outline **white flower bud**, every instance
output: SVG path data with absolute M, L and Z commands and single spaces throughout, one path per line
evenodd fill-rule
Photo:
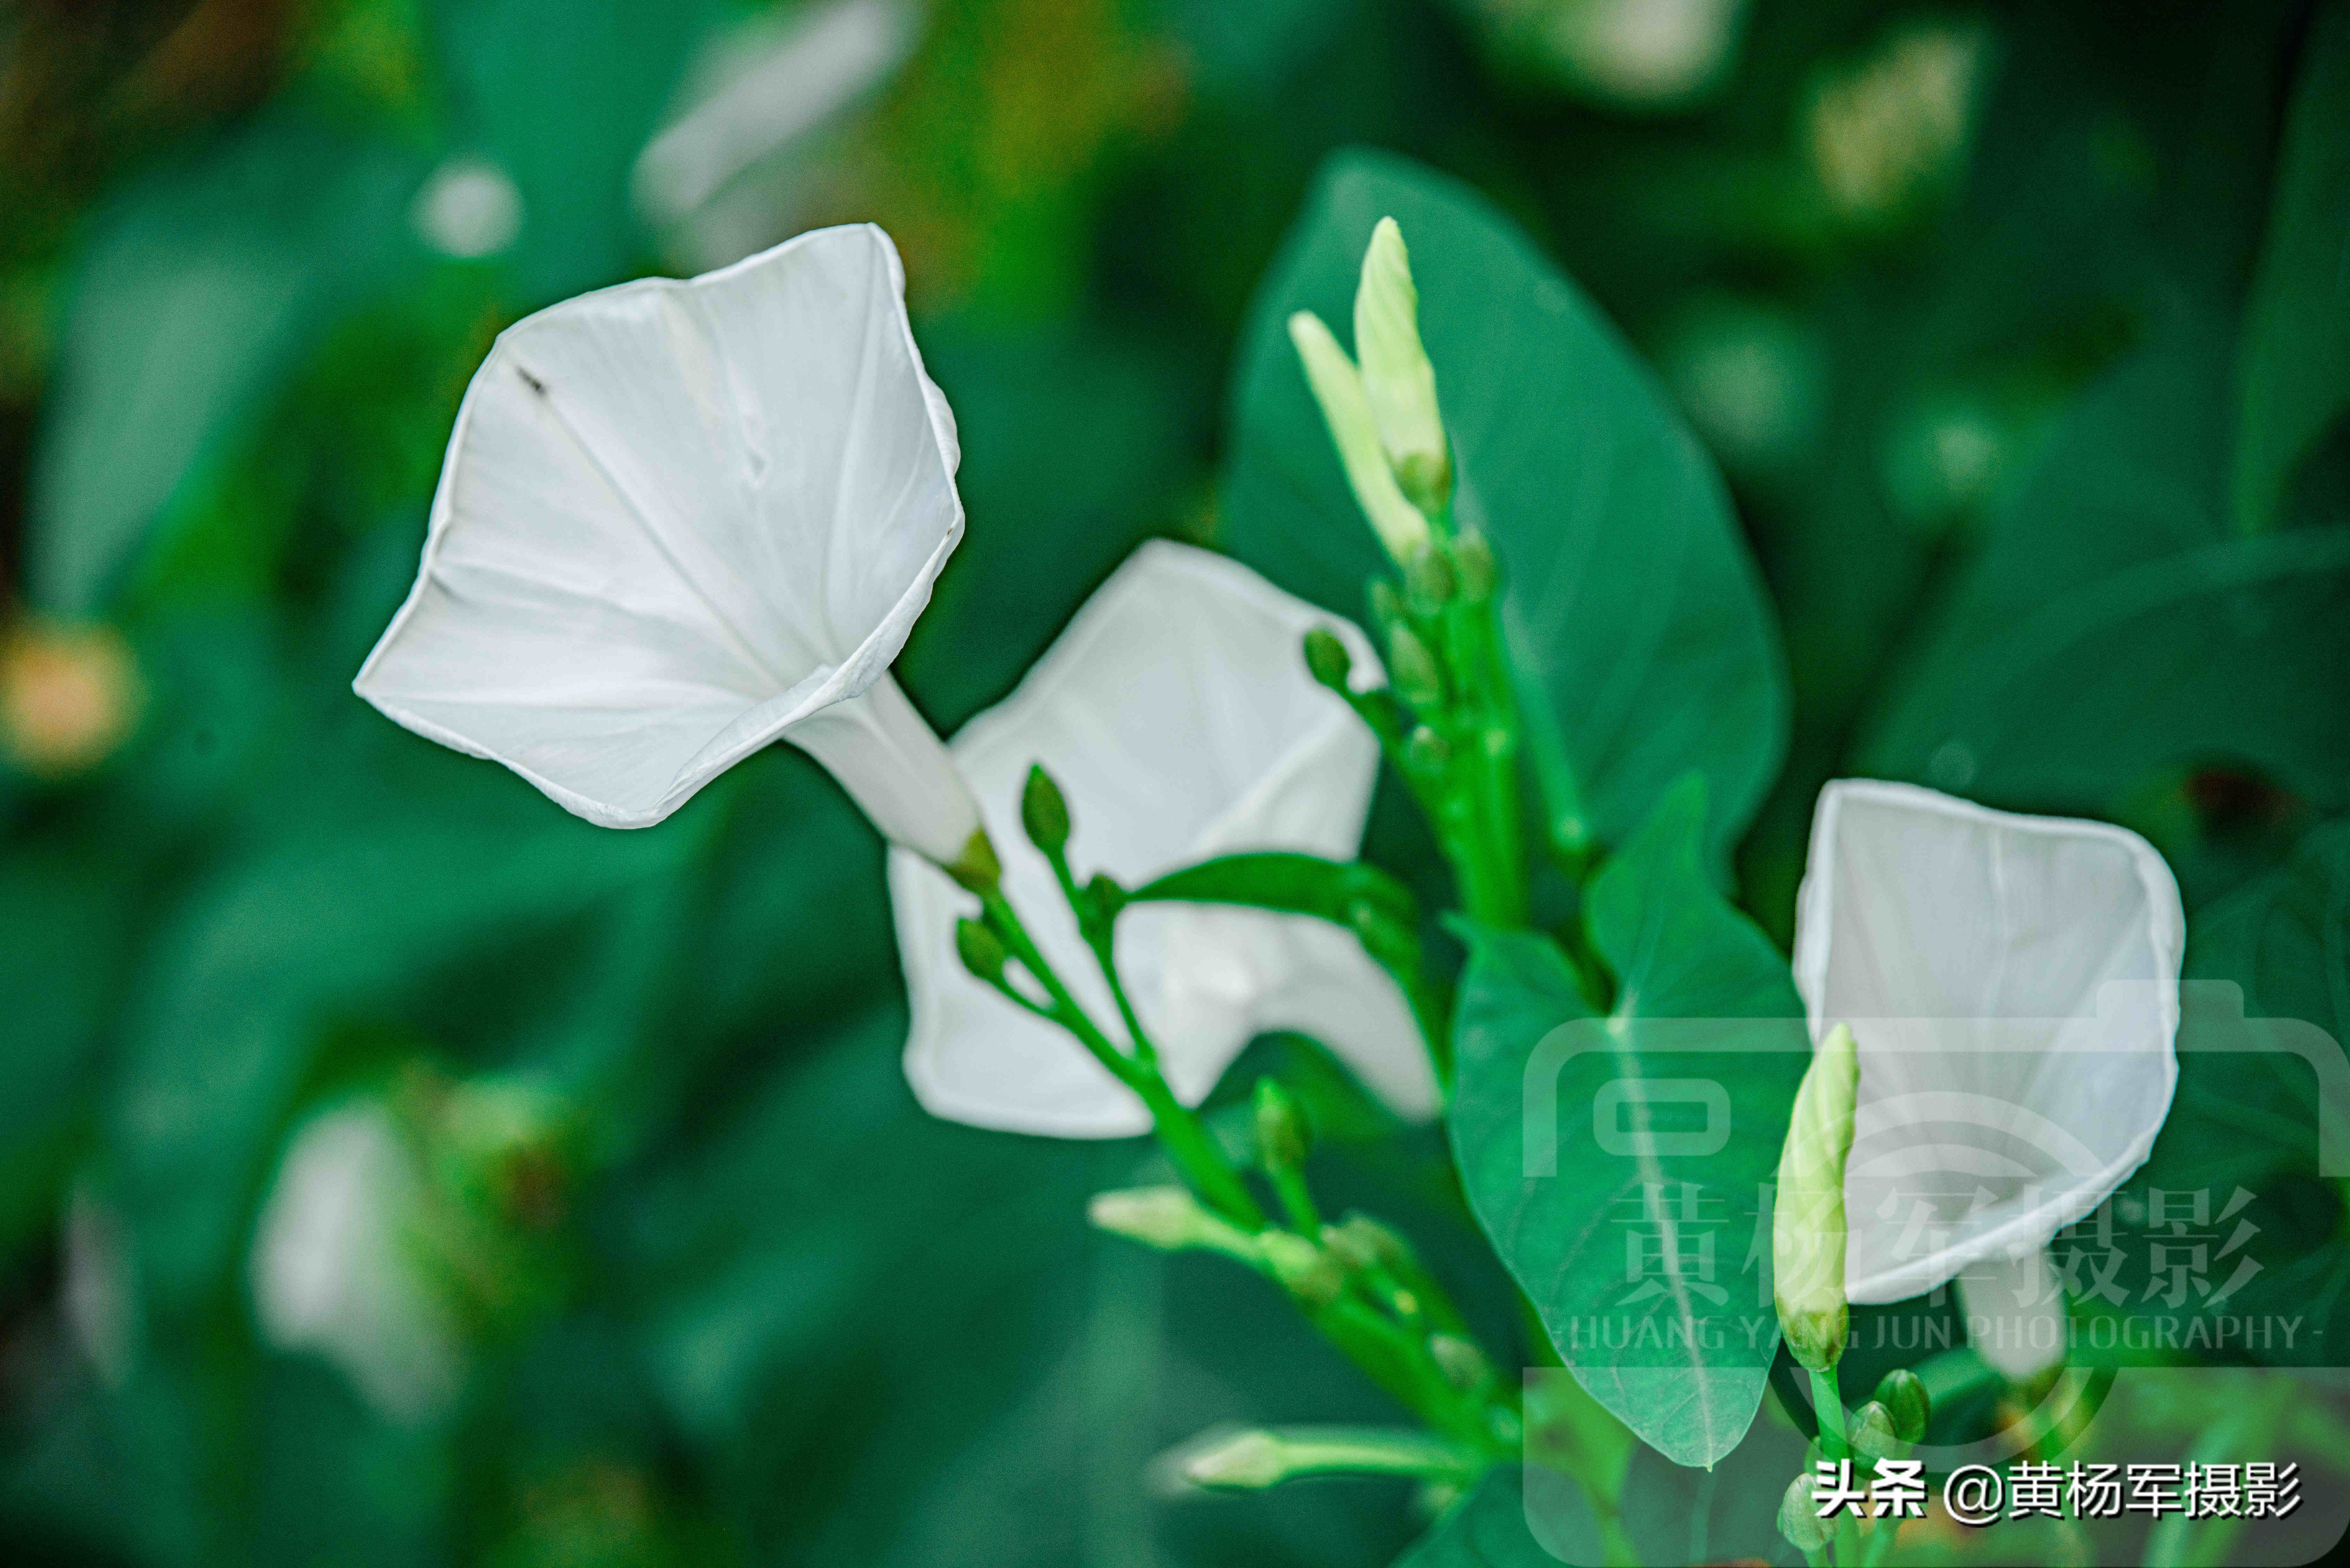
M 1822 1370 L 1834 1366 L 1844 1349 L 1848 1316 L 1845 1288 L 1846 1231 L 1844 1196 L 1845 1167 L 1852 1138 L 1859 1073 L 1855 1042 L 1847 1026 L 1837 1024 L 1819 1048 L 1798 1090 L 1779 1168 L 1773 1216 L 1773 1295 L 1791 1354 L 1806 1368 Z
M 1326 326 L 1311 312 L 1301 311 L 1289 317 L 1289 332 L 1358 504 L 1389 555 L 1399 563 L 1410 559 L 1430 538 L 1427 521 L 1399 488 L 1367 401 L 1363 379 Z
M 1417 322 L 1417 293 L 1399 227 L 1391 216 L 1378 222 L 1364 257 L 1355 307 L 1355 337 L 1366 399 L 1388 461 L 1405 496 L 1424 511 L 1435 511 L 1449 503 L 1452 483 L 1450 449 L 1438 404 L 1432 367 L 1424 350 Z
M 1096 1195 L 1087 1205 L 1087 1220 L 1094 1227 L 1163 1251 L 1203 1248 L 1253 1261 L 1253 1243 L 1244 1234 L 1204 1208 L 1186 1188 L 1169 1186 L 1107 1191 Z

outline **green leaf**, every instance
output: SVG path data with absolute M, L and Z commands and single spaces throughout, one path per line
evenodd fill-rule
M 2232 537 L 2224 521 L 2221 482 L 2227 343 L 2213 325 L 2184 316 L 2078 403 L 2002 514 L 1912 667 L 1866 729 L 1858 772 L 1916 780 L 2005 806 L 2052 810 L 2100 811 L 2158 767 L 2248 762 L 2321 805 L 2350 801 L 2350 728 L 2309 693 L 2338 690 L 2350 665 L 2350 620 L 2339 609 L 2350 584 L 2350 526 L 2305 527 L 2252 538 Z
M 1491 535 L 1505 574 L 1504 628 L 1542 737 L 1554 727 L 1580 786 L 1588 827 L 1604 844 L 1621 841 L 1684 771 L 1702 772 L 1716 811 L 1705 836 L 1710 865 L 1718 866 L 1774 776 L 1786 742 L 1787 697 L 1776 630 L 1719 477 L 1645 369 L 1602 315 L 1517 229 L 1466 187 L 1392 156 L 1351 151 L 1328 163 L 1253 306 L 1235 387 L 1222 543 L 1279 583 L 1341 613 L 1352 613 L 1384 559 L 1352 498 L 1285 332 L 1286 317 L 1304 307 L 1345 331 L 1364 247 L 1378 219 L 1395 215 L 1410 249 L 1421 320 L 1459 468 L 1458 516 Z M 1562 815 L 1574 804 L 1552 791 L 1547 809 Z
M 1543 936 L 1474 929 L 1454 1028 L 1460 1074 L 1451 1130 L 1455 1154 L 1473 1209 L 1570 1369 L 1588 1392 L 1645 1440 L 1679 1464 L 1710 1465 L 1734 1448 L 1752 1422 L 1779 1334 L 1754 1244 L 1768 1248 L 1767 1220 L 1758 1228 L 1758 1188 L 1773 1179 L 1795 1086 L 1810 1056 L 1800 1005 L 1785 962 L 1760 932 L 1711 888 L 1699 867 L 1701 788 L 1693 779 L 1674 790 L 1590 885 L 1587 910 L 1592 942 L 1616 980 L 1613 1009 L 1593 1009 L 1565 954 Z
M 1581 1490 L 1566 1477 L 1540 1468 L 1503 1465 L 1492 1469 L 1422 1539 L 1395 1563 L 1394 1568 L 1554 1568 L 1558 1563 L 1597 1564 L 1608 1560 L 1596 1520 Z
M 88 615 L 107 604 L 161 521 L 174 515 L 261 412 L 335 311 L 358 302 L 419 254 L 408 239 L 403 213 L 419 173 L 410 155 L 298 119 L 275 116 L 252 125 L 191 161 L 158 171 L 129 190 L 98 220 L 74 286 L 59 356 L 54 400 L 38 449 L 33 484 L 31 570 L 35 597 L 57 611 Z
M 2300 461 L 2350 403 L 2350 5 L 2335 0 L 2321 7 L 2310 28 L 2287 122 L 2267 233 L 2250 300 L 2239 365 L 2241 391 L 2233 478 L 2234 520 L 2242 532 L 2257 532 L 2271 524 Z
M 2320 1103 L 2332 1089 L 2337 1114 L 2350 1117 L 2350 1085 L 2333 1084 L 2292 1049 L 2301 1030 L 2263 1021 L 2290 1020 L 2315 1026 L 2339 1044 L 2350 1029 L 2350 822 L 2336 821 L 2305 835 L 2289 863 L 2199 911 L 2190 925 L 2178 1042 L 2179 1078 L 2169 1116 L 2148 1160 L 2147 1182 L 2169 1189 L 2256 1187 L 2281 1170 L 2315 1171 Z
M 1726 1563 L 1731 1562 L 1766 1562 L 1785 1556 L 1788 1548 L 1777 1532 L 1778 1505 L 1789 1481 L 1805 1469 L 1804 1438 L 1774 1420 L 1760 1420 L 1732 1453 L 1710 1469 L 1675 1466 L 1645 1448 L 1633 1451 L 1622 1489 L 1622 1522 L 1642 1563 Z
M 1338 862 L 1295 852 L 1262 852 L 1222 857 L 1173 871 L 1128 894 L 1130 901 L 1170 900 L 1235 904 L 1314 916 L 1341 925 L 1350 925 L 1353 907 L 1363 902 L 1408 930 L 1418 927 L 1418 903 L 1405 886 L 1376 867 L 1358 862 Z
M 2286 867 L 2254 882 L 2199 914 L 2193 925 L 2186 974 L 2191 979 L 2231 980 L 2243 988 L 2248 1017 L 2293 1017 L 2318 1025 L 2339 1040 L 2350 1040 L 2350 822 L 2335 820 L 2304 836 Z

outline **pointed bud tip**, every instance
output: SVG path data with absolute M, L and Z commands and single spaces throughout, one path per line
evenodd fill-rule
M 1284 1444 L 1272 1434 L 1258 1429 L 1238 1434 L 1194 1455 L 1183 1466 L 1185 1478 L 1201 1487 L 1254 1490 L 1274 1486 L 1289 1474 Z
M 1049 857 L 1057 857 L 1064 852 L 1071 833 L 1071 820 L 1065 798 L 1055 783 L 1039 764 L 1033 764 L 1028 774 L 1023 790 L 1021 807 L 1023 828 L 1033 844 Z
M 1498 587 L 1499 566 L 1490 542 L 1482 532 L 1471 528 L 1461 533 L 1452 542 L 1452 553 L 1462 598 L 1472 605 L 1490 601 Z
M 1390 216 L 1378 223 L 1364 255 L 1355 307 L 1356 347 L 1367 403 L 1377 424 L 1380 444 L 1403 494 L 1422 512 L 1440 511 L 1450 501 L 1451 476 L 1449 445 L 1437 400 L 1432 367 L 1425 351 L 1418 323 L 1419 295 L 1399 227 Z
M 1450 763 L 1451 749 L 1440 734 L 1423 723 L 1413 730 L 1406 742 L 1406 761 L 1416 772 L 1431 776 L 1440 774 Z
M 1196 1245 L 1209 1231 L 1211 1219 L 1187 1189 L 1173 1185 L 1106 1191 L 1095 1195 L 1087 1204 L 1087 1221 L 1096 1228 L 1165 1251 Z
M 1310 1147 L 1310 1134 L 1304 1114 L 1285 1087 L 1275 1079 L 1268 1076 L 1258 1079 L 1254 1093 L 1254 1124 L 1260 1158 L 1266 1169 L 1295 1170 L 1302 1166 Z
M 1084 895 L 1091 903 L 1093 919 L 1105 925 L 1115 919 L 1128 903 L 1128 889 L 1106 873 L 1096 873 L 1084 887 Z
M 1873 1460 L 1896 1456 L 1903 1443 L 1885 1404 L 1872 1400 L 1855 1415 L 1849 1429 L 1851 1445 L 1856 1452 Z
M 1406 1242 L 1391 1229 L 1368 1215 L 1358 1211 L 1348 1214 L 1341 1223 L 1325 1226 L 1321 1236 L 1326 1248 L 1351 1272 L 1381 1267 L 1398 1274 L 1409 1273 L 1417 1264 Z
M 957 953 L 964 966 L 974 977 L 990 983 L 1002 984 L 1008 955 L 997 934 L 981 922 L 965 918 L 957 919 L 954 934 Z
M 1270 1272 L 1287 1291 L 1308 1307 L 1318 1308 L 1332 1303 L 1345 1287 L 1345 1273 L 1338 1262 L 1312 1242 L 1289 1231 L 1269 1231 L 1256 1238 L 1259 1253 Z
M 1388 628 L 1389 674 L 1396 695 L 1413 709 L 1424 711 L 1441 704 L 1444 688 L 1440 667 L 1426 643 L 1407 624 L 1399 623 Z
M 1354 662 L 1342 639 L 1327 627 L 1317 626 L 1307 631 L 1304 639 L 1304 653 L 1308 670 L 1316 682 L 1342 694 L 1349 692 Z
M 1796 1476 L 1783 1493 L 1777 1520 L 1780 1534 L 1800 1552 L 1813 1553 L 1824 1550 L 1834 1532 L 1834 1521 L 1821 1517 L 1814 1497 L 1814 1479 L 1811 1474 Z
M 1320 318 L 1306 310 L 1291 315 L 1287 327 L 1311 392 L 1320 410 L 1360 509 L 1389 556 L 1400 562 L 1429 538 L 1427 519 L 1398 485 L 1361 371 Z
M 1460 584 L 1452 563 L 1432 539 L 1403 565 L 1407 600 L 1417 613 L 1424 616 L 1435 613 L 1455 598 Z
M 1902 1442 L 1914 1443 L 1922 1439 L 1930 1417 L 1930 1400 L 1926 1386 L 1915 1372 L 1905 1366 L 1887 1372 L 1877 1386 L 1874 1397 L 1887 1412 L 1895 1434 Z
M 1450 1334 L 1437 1333 L 1429 1337 L 1430 1349 L 1440 1369 L 1451 1386 L 1464 1392 L 1471 1392 L 1484 1386 L 1493 1376 L 1492 1364 L 1479 1346 L 1468 1340 Z

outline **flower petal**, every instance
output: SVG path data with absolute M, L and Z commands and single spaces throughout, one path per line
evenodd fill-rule
M 1304 632 L 1319 624 L 1336 628 L 1367 679 L 1378 665 L 1363 636 L 1214 554 L 1159 541 L 1144 545 L 1103 585 L 1007 701 L 970 722 L 950 748 L 1004 858 L 1004 887 L 1062 977 L 1100 1020 L 1117 1015 L 1043 858 L 1026 845 L 1016 810 L 1026 770 L 1040 761 L 1066 794 L 1075 825 L 1070 857 L 1082 874 L 1104 870 L 1130 886 L 1202 857 L 1243 850 L 1288 849 L 1348 858 L 1357 848 L 1379 763 L 1375 741 L 1339 701 L 1308 679 L 1300 649 Z M 1139 905 L 1120 919 L 1120 971 L 1178 1096 L 1196 1104 L 1253 1034 L 1295 1027 L 1325 1040 L 1372 1086 L 1409 1115 L 1432 1110 L 1435 1091 L 1416 1027 L 1399 991 L 1348 935 L 1306 918 L 1208 906 Z M 968 901 L 941 873 L 910 854 L 892 853 L 889 874 L 899 939 L 914 1010 L 906 1067 L 918 1098 L 936 1115 L 976 1125 L 1074 1137 L 1123 1136 L 1148 1129 L 1148 1113 L 1074 1042 L 969 977 L 954 955 L 951 923 Z
M 2069 1328 L 2062 1296 L 2045 1251 L 2035 1247 L 2014 1258 L 1996 1253 L 1970 1266 L 1957 1277 L 1959 1311 L 1968 1328 L 1970 1345 L 2012 1383 L 2024 1383 L 2067 1358 Z
M 2039 1249 L 2055 1231 L 2089 1212 L 2144 1160 L 2167 1115 L 2174 1085 L 2183 919 L 2175 882 L 2160 857 L 2138 836 L 2107 824 L 2002 814 L 1911 785 L 1843 780 L 1822 791 L 1798 909 L 1794 971 L 1816 1040 L 1836 1022 L 1852 1026 L 1863 1064 L 1855 1142 L 1846 1171 L 1848 1297 L 1862 1303 L 1895 1301 L 1936 1287 L 1975 1261 Z
M 951 420 L 922 369 L 903 310 L 901 269 L 886 234 L 862 225 L 817 231 L 691 283 L 651 279 L 588 295 L 536 315 L 504 332 L 470 386 L 448 452 L 416 587 L 354 682 L 360 694 L 411 731 L 512 767 L 567 808 L 608 826 L 645 826 L 668 815 L 713 776 L 816 711 L 867 690 L 895 658 L 962 530 Z
M 943 745 L 886 671 L 866 691 L 813 712 L 786 730 L 785 738 L 819 760 L 886 836 L 944 866 L 955 863 L 980 826 L 976 806 Z

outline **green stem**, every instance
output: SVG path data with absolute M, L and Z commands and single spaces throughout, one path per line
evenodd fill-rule
M 1825 1369 L 1812 1370 L 1809 1374 L 1823 1453 L 1830 1461 L 1857 1458 L 1850 1445 L 1836 1369 L 1832 1366 Z M 1847 1512 L 1839 1511 L 1836 1532 L 1831 1547 L 1832 1560 L 1841 1564 L 1856 1564 L 1860 1558 L 1858 1521 Z
M 1832 1366 L 1823 1370 L 1812 1370 L 1809 1375 L 1824 1456 L 1832 1460 L 1853 1457 L 1846 1431 L 1845 1409 L 1841 1400 L 1836 1370 Z
M 1284 1165 L 1268 1165 L 1266 1175 L 1293 1229 L 1310 1238 L 1320 1234 L 1322 1220 L 1302 1172 L 1295 1167 Z
M 1152 1113 L 1160 1144 L 1206 1201 L 1250 1231 L 1263 1229 L 1266 1222 L 1263 1212 L 1204 1126 L 1190 1109 L 1183 1106 L 1154 1068 L 1138 1081 L 1137 1089 Z
M 1119 1051 L 1072 995 L 1000 889 L 982 895 L 983 915 L 1011 954 L 1028 971 L 1049 1000 L 1043 1007 L 1003 984 L 1005 994 L 1067 1030 L 1149 1107 L 1160 1146 L 1204 1201 L 1251 1234 L 1266 1230 L 1265 1215 L 1202 1123 L 1177 1099 L 1157 1067 L 1155 1053 L 1125 996 L 1109 950 L 1109 933 L 1088 919 L 1066 865 L 1055 865 L 1057 876 L 1124 1014 L 1136 1046 L 1131 1054 Z M 1364 1300 L 1358 1287 L 1350 1286 L 1337 1299 L 1318 1305 L 1298 1303 L 1315 1326 L 1388 1391 L 1435 1427 L 1492 1452 L 1494 1438 L 1487 1397 L 1467 1395 L 1448 1382 L 1422 1332 L 1400 1325 Z M 1301 1184 L 1298 1193 L 1284 1193 L 1284 1201 L 1303 1199 L 1302 1228 L 1312 1241 L 1321 1229 Z
M 1178 1100 L 1158 1070 L 1152 1054 L 1139 1033 L 1135 1055 L 1121 1053 L 1077 1002 L 1030 937 L 1009 901 L 999 889 L 982 895 L 985 919 L 1051 1000 L 1048 1016 L 1084 1044 L 1107 1070 L 1139 1095 L 1151 1111 L 1160 1144 L 1192 1187 L 1216 1210 L 1251 1232 L 1264 1228 L 1264 1214 L 1197 1116 Z
M 1448 649 L 1461 697 L 1459 733 L 1469 779 L 1475 833 L 1473 851 L 1483 862 L 1481 880 L 1487 909 L 1469 911 L 1488 924 L 1507 928 L 1523 927 L 1526 918 L 1527 894 L 1517 774 L 1519 723 L 1495 619 L 1495 601 L 1453 606 L 1445 615 Z

